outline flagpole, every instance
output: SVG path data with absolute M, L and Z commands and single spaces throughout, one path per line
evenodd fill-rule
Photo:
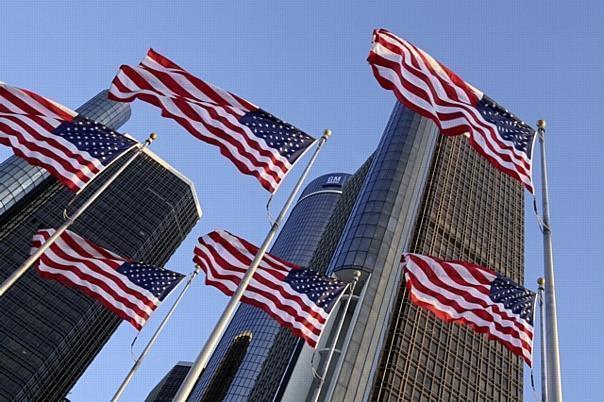
M 177 298 L 153 335 L 123 381 L 111 400 L 111 402 L 117 402 L 123 393 L 150 350 L 163 330 L 168 321 L 195 278 L 200 273 L 201 268 L 197 265 L 190 277 Z
M 541 360 L 541 382 L 542 402 L 548 402 L 547 391 L 547 378 L 546 369 L 547 365 L 546 352 L 545 326 L 544 307 L 544 298 L 543 300 L 545 290 L 544 286 L 545 282 L 544 278 L 540 277 L 537 281 L 538 285 L 539 304 L 540 314 L 540 338 Z
M 356 285 L 358 281 L 361 276 L 361 272 L 357 270 L 354 274 L 353 280 L 350 285 L 350 292 L 340 320 L 338 326 L 334 335 L 333 341 L 328 354 L 326 362 L 324 367 L 323 374 L 319 379 L 319 383 L 315 389 L 313 395 L 311 399 L 313 402 L 317 402 L 319 399 L 320 393 L 323 386 L 328 373 L 329 367 L 335 351 L 336 346 L 350 305 L 354 294 L 354 290 Z
M 553 256 L 552 233 L 550 223 L 549 196 L 548 191 L 547 168 L 545 146 L 545 129 L 546 123 L 543 119 L 537 122 L 541 153 L 541 174 L 543 226 L 544 262 L 544 278 L 547 285 L 544 292 L 545 298 L 545 318 L 546 334 L 547 338 L 546 343 L 546 356 L 547 394 L 551 402 L 563 402 L 562 392 L 557 315 Z
M 42 245 L 16 270 L 0 285 L 0 298 L 13 286 L 15 282 L 25 274 L 28 270 L 40 257 L 74 222 L 117 178 L 157 137 L 157 133 L 151 133 L 149 137 L 127 161 L 102 185 L 75 211 L 73 215 L 68 217 L 63 225 L 57 229 L 53 235 Z
M 249 267 L 218 321 L 209 337 L 174 398 L 172 402 L 185 402 L 191 393 L 199 377 L 206 366 L 212 354 L 234 313 L 235 309 L 252 277 L 278 231 L 281 223 L 303 184 L 322 147 L 331 134 L 331 130 L 325 130 L 319 141 L 312 156 L 285 203 L 281 211 L 277 217 Z

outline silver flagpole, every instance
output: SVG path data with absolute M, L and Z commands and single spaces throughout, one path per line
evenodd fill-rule
M 195 278 L 201 270 L 197 265 L 195 269 L 192 273 L 186 284 L 181 291 L 179 295 L 147 344 L 139 357 L 134 364 L 111 400 L 111 402 L 117 402 L 123 393 L 150 350 L 163 330 L 168 321 Z
M 230 300 L 213 330 L 174 398 L 172 402 L 185 402 L 191 393 L 201 373 L 206 366 L 212 353 L 217 345 L 219 341 L 234 313 L 235 309 L 260 262 L 264 256 L 270 244 L 277 233 L 281 223 L 294 200 L 304 181 L 316 159 L 323 145 L 327 140 L 331 134 L 331 130 L 325 130 L 317 145 L 313 154 L 306 167 L 284 205 L 263 242 L 250 266 Z
M 85 201 L 81 207 L 76 210 L 72 216 L 67 217 L 66 222 L 56 230 L 54 234 L 33 254 L 16 270 L 0 285 L 0 297 L 4 295 L 20 277 L 22 277 L 41 255 L 58 239 L 60 235 L 68 229 L 74 222 L 117 178 L 143 151 L 147 147 L 157 138 L 157 133 L 151 133 L 149 137 L 144 144 L 140 145 L 137 151 L 98 189 Z
M 333 339 L 327 358 L 323 372 L 323 375 L 319 379 L 319 383 L 315 389 L 311 401 L 316 402 L 319 400 L 320 393 L 326 379 L 330 365 L 332 359 L 336 348 L 337 344 L 346 316 L 349 307 L 352 299 L 354 295 L 354 291 L 356 284 L 361 276 L 361 272 L 357 270 L 354 274 L 353 280 L 350 285 L 350 292 L 343 311 L 342 316 L 339 322 L 335 333 Z
M 548 402 L 547 391 L 547 378 L 546 369 L 547 365 L 546 350 L 545 325 L 544 308 L 544 293 L 545 289 L 544 286 L 545 282 L 544 278 L 538 278 L 537 282 L 539 287 L 538 288 L 539 301 L 540 317 L 540 338 L 541 360 L 541 380 L 542 402 Z
M 553 256 L 552 233 L 550 223 L 550 217 L 547 172 L 546 154 L 545 149 L 545 130 L 546 122 L 540 119 L 537 123 L 541 151 L 542 199 L 544 259 L 544 275 L 546 286 L 544 291 L 545 297 L 545 321 L 547 341 L 546 342 L 546 357 L 547 365 L 546 369 L 547 379 L 547 394 L 551 402 L 563 402 L 562 392 L 557 315 Z

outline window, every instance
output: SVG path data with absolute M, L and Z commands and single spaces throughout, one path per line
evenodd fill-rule
M 224 356 L 209 385 L 205 394 L 201 400 L 203 402 L 213 402 L 223 400 L 241 364 L 246 353 L 252 338 L 252 334 L 246 331 L 235 338 Z

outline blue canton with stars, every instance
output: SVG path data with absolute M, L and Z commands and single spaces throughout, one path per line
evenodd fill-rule
M 536 300 L 536 294 L 533 292 L 517 284 L 504 276 L 499 275 L 491 284 L 490 297 L 495 303 L 501 303 L 515 314 L 526 320 L 531 325 L 533 325 L 533 320 L 534 308 Z
M 140 263 L 128 262 L 118 268 L 117 272 L 126 276 L 131 282 L 140 287 L 145 289 L 154 295 L 161 301 L 173 290 L 184 277 L 184 275 L 168 270 Z
M 304 294 L 318 306 L 328 313 L 332 310 L 338 298 L 347 286 L 347 284 L 334 278 L 329 278 L 309 269 L 292 269 L 284 280 L 297 292 Z
M 97 122 L 90 120 L 78 115 L 72 121 L 61 123 L 52 133 L 70 142 L 79 150 L 88 152 L 91 156 L 99 160 L 105 166 L 126 150 L 136 144 L 136 142 Z
M 306 149 L 314 143 L 315 139 L 293 126 L 281 120 L 269 113 L 261 109 L 257 109 L 247 113 L 239 119 L 239 122 L 248 127 L 256 137 L 263 139 L 267 145 L 276 150 L 292 164 L 301 156 Z
M 512 143 L 517 150 L 527 154 L 529 160 L 532 156 L 532 151 L 533 139 L 535 135 L 535 130 L 520 120 L 507 110 L 485 95 L 484 95 L 477 105 L 478 110 L 484 119 L 496 126 L 501 137 L 506 141 Z

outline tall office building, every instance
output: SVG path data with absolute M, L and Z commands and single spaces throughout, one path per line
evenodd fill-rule
M 281 372 L 287 364 L 291 354 L 284 349 L 281 358 L 276 361 L 269 359 L 281 339 L 289 335 L 289 330 L 281 328 L 272 318 L 256 307 L 241 304 L 197 383 L 189 400 L 194 401 L 219 401 L 270 400 L 278 388 L 282 378 Z M 335 173 L 321 176 L 309 183 L 300 196 L 271 250 L 274 255 L 303 266 L 307 266 L 318 242 L 350 175 L 341 173 Z M 276 375 L 259 378 L 260 373 L 276 373 Z
M 149 394 L 145 400 L 145 402 L 171 402 L 187 375 L 193 363 L 191 362 L 178 362 L 162 379 L 153 389 Z
M 40 279 L 34 269 L 29 271 L 0 300 L 0 401 L 53 401 L 62 400 L 122 321 L 117 316 L 86 296 L 56 282 Z M 162 267 L 202 215 L 193 184 L 185 177 L 149 150 L 139 156 L 72 227 L 75 232 L 123 256 Z M 0 219 L 0 281 L 6 278 L 28 257 L 32 236 L 38 228 L 59 226 L 63 221 L 63 210 L 75 195 L 38 168 L 29 165 L 13 156 L 0 165 L 0 193 L 2 204 Z M 79 113 L 117 129 L 128 119 L 130 113 L 128 104 L 115 103 L 106 99 L 106 93 L 102 92 L 79 109 Z M 69 208 L 72 211 L 124 162 L 122 157 L 86 189 Z
M 452 259 L 460 259 L 491 267 L 519 282 L 523 281 L 523 190 L 519 184 L 494 168 L 482 157 L 470 148 L 465 137 L 442 137 L 432 122 L 397 104 L 375 152 L 350 180 L 339 201 L 310 262 L 313 267 L 348 281 L 357 269 L 363 273 L 344 321 L 343 331 L 337 342 L 335 356 L 318 396 L 321 401 L 514 401 L 522 399 L 522 361 L 499 344 L 462 326 L 447 324 L 411 304 L 406 293 L 399 264 L 401 252 L 405 250 Z M 328 327 L 316 352 L 304 345 L 284 371 L 268 365 L 258 377 L 282 377 L 280 390 L 265 400 L 301 401 L 313 399 L 319 383 L 311 374 L 311 364 L 322 374 L 327 347 L 332 344 L 333 331 Z M 341 306 L 333 311 L 338 321 L 342 316 Z

